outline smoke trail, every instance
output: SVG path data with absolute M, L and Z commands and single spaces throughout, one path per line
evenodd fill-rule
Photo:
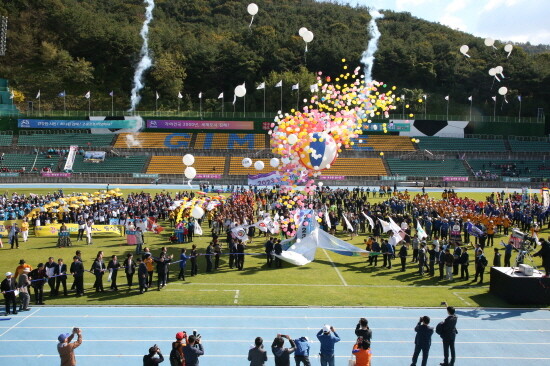
M 372 71 L 375 58 L 374 55 L 378 48 L 378 42 L 381 34 L 377 26 L 376 20 L 384 17 L 383 15 L 375 9 L 371 9 L 368 13 L 372 16 L 368 26 L 369 32 L 372 37 L 369 42 L 366 50 L 363 52 L 361 62 L 365 65 L 364 69 L 365 81 L 367 84 L 373 82 L 372 75 Z
M 148 38 L 149 34 L 149 24 L 153 18 L 153 10 L 155 5 L 154 0 L 143 0 L 146 4 L 145 19 L 141 30 L 140 35 L 143 40 L 143 42 L 140 53 L 141 58 L 136 68 L 133 81 L 133 87 L 131 93 L 131 106 L 130 111 L 135 111 L 135 110 L 141 99 L 139 92 L 144 87 L 143 80 L 143 73 L 152 66 L 152 60 L 149 54 Z

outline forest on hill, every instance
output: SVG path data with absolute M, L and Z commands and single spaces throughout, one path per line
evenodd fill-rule
M 259 83 L 266 81 L 267 111 L 277 111 L 279 104 L 279 90 L 273 87 L 282 78 L 285 106 L 296 105 L 297 95 L 291 89 L 291 84 L 300 83 L 303 97 L 307 97 L 316 72 L 322 71 L 324 75 L 339 75 L 344 57 L 352 70 L 358 65 L 370 38 L 367 26 L 370 19 L 368 9 L 310 0 L 255 0 L 260 10 L 249 29 L 250 17 L 246 9 L 251 0 L 156 0 L 150 31 L 150 45 L 155 65 L 146 73 L 141 110 L 153 110 L 157 91 L 159 109 L 177 109 L 179 91 L 183 94 L 181 109 L 198 109 L 198 93 L 202 92 L 204 110 L 220 110 L 218 96 L 222 91 L 230 107 L 235 86 L 247 82 L 246 111 L 261 111 L 263 107 L 263 92 L 254 90 Z M 84 95 L 90 89 L 92 94 L 92 109 L 110 110 L 112 90 L 116 109 L 129 109 L 131 82 L 141 46 L 140 30 L 144 19 L 144 0 L 10 0 L 0 3 L 0 15 L 9 16 L 7 54 L 0 59 L 0 77 L 9 79 L 12 86 L 28 100 L 34 100 L 39 89 L 44 109 L 62 109 L 63 101 L 57 95 L 65 90 L 67 109 L 86 110 L 88 105 Z M 428 94 L 429 113 L 445 114 L 446 104 L 444 96 L 451 95 L 450 114 L 465 113 L 469 107 L 468 96 L 473 96 L 476 113 L 493 115 L 493 97 L 503 84 L 509 89 L 508 104 L 498 102 L 498 115 L 517 115 L 517 96 L 522 96 L 524 116 L 535 115 L 537 107 L 550 108 L 550 51 L 529 45 L 527 52 L 517 45 L 508 59 L 503 49 L 504 43 L 497 41 L 494 48 L 485 46 L 481 38 L 416 18 L 407 13 L 384 11 L 385 17 L 377 22 L 382 33 L 373 72 L 374 78 L 395 86 L 409 101 Z M 306 55 L 298 30 L 306 26 L 315 36 Z M 488 69 L 503 65 L 505 78 L 499 83 L 488 75 Z M 469 59 L 459 52 L 460 45 L 469 45 Z M 18 98 L 21 108 L 25 104 Z

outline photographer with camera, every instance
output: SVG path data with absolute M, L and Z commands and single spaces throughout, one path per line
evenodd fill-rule
M 61 362 L 61 366 L 76 366 L 76 361 L 74 353 L 74 350 L 82 344 L 82 331 L 78 328 L 73 328 L 72 332 L 71 334 L 67 333 L 60 334 L 58 337 L 58 342 L 57 349 L 60 356 Z M 77 342 L 71 343 L 73 339 L 75 334 L 77 335 Z
M 415 328 L 416 335 L 415 338 L 415 349 L 413 354 L 411 366 L 416 366 L 417 361 L 420 353 L 422 350 L 422 366 L 426 366 L 428 358 L 431 345 L 431 338 L 434 332 L 434 328 L 429 326 L 430 320 L 429 316 L 420 317 L 419 321 Z
M 275 366 L 290 366 L 290 354 L 294 353 L 296 348 L 295 341 L 291 339 L 289 335 L 278 334 L 274 340 L 271 347 L 274 355 L 275 361 Z M 284 344 L 284 340 L 285 338 L 290 342 L 291 348 L 283 348 Z
M 164 358 L 159 347 L 155 344 L 153 347 L 149 348 L 149 354 L 143 356 L 143 366 L 152 366 L 157 365 L 163 362 Z
M 187 344 L 183 349 L 184 356 L 185 360 L 185 366 L 199 366 L 199 357 L 204 354 L 204 350 L 201 341 L 201 335 L 197 333 L 195 329 L 192 335 L 188 337 Z

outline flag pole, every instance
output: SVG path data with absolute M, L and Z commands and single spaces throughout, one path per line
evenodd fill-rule
M 180 99 L 178 95 L 178 116 L 180 112 Z
M 243 98 L 243 106 L 244 116 L 246 116 L 246 95 L 244 95 Z
M 470 102 L 470 116 L 469 120 L 472 121 L 472 110 L 473 100 L 473 96 L 470 100 L 471 104 Z
M 282 95 L 283 94 L 282 90 L 282 86 L 281 84 L 280 91 L 280 110 L 282 114 L 283 110 L 283 106 Z
M 63 92 L 63 96 L 64 112 L 64 117 L 66 114 L 66 91 Z
M 157 113 L 158 109 L 158 91 L 157 94 L 154 96 L 156 97 L 155 100 L 155 116 L 157 116 L 158 112 Z
M 263 116 L 265 119 L 266 109 L 266 88 L 264 83 L 264 101 L 263 101 L 264 103 L 263 108 L 264 106 L 263 111 Z
M 221 108 L 222 112 L 222 118 L 224 115 L 224 96 L 222 96 L 222 104 Z
M 496 119 L 496 101 L 497 97 L 495 95 L 494 100 L 494 108 L 493 119 L 493 123 Z
M 448 98 L 447 101 L 447 122 L 449 119 L 449 108 L 450 98 Z
M 38 114 L 40 117 L 41 113 L 41 96 L 39 96 L 39 109 Z
M 299 104 L 300 90 L 298 86 L 297 93 L 297 105 L 296 109 L 298 112 L 299 108 Z
M 520 95 L 519 100 L 519 109 L 518 118 L 518 122 L 521 122 L 521 116 L 522 100 Z
M 112 107 L 111 110 L 111 115 L 114 115 L 114 93 L 111 93 L 111 97 L 112 101 L 111 106 Z
M 199 106 L 200 104 L 199 114 L 202 120 L 202 93 L 201 96 L 199 99 Z
M 89 116 L 91 116 L 91 94 L 89 98 L 88 97 L 89 111 Z

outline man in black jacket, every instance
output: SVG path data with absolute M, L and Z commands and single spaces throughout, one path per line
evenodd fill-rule
M 200 335 L 194 336 L 196 335 L 190 335 L 188 339 L 187 345 L 183 349 L 184 357 L 186 366 L 199 366 L 199 357 L 204 354 L 204 350 L 201 343 L 201 339 Z
M 541 249 L 535 254 L 532 256 L 540 256 L 542 259 L 542 264 L 544 268 L 546 277 L 550 276 L 550 243 L 542 239 L 541 242 Z
M 82 262 L 80 261 L 78 256 L 74 256 L 73 258 L 73 262 L 70 267 L 70 271 L 72 275 L 73 273 L 74 278 L 74 282 L 76 290 L 77 296 L 78 297 L 82 296 L 84 294 L 83 283 L 84 268 Z
M 59 294 L 59 289 L 61 284 L 63 287 L 64 296 L 67 296 L 67 287 L 66 283 L 67 275 L 67 265 L 64 263 L 62 258 L 58 258 L 57 266 L 54 273 L 56 282 L 56 294 Z
M 6 278 L 2 281 L 0 285 L 0 289 L 4 297 L 5 301 L 5 311 L 6 315 L 10 314 L 10 304 L 12 307 L 12 314 L 18 314 L 17 310 L 15 290 L 16 290 L 16 283 L 11 272 L 6 272 Z
M 164 358 L 162 354 L 160 349 L 155 345 L 155 346 L 150 348 L 149 350 L 149 354 L 144 356 L 143 357 L 143 366 L 152 366 L 157 365 L 163 362 Z
M 457 320 L 454 307 L 448 305 L 447 309 L 448 315 L 446 319 L 442 322 L 438 324 L 436 332 L 441 336 L 443 343 L 444 358 L 444 362 L 439 364 L 442 366 L 454 366 L 455 360 L 455 342 L 456 334 L 458 333 L 456 328 Z M 449 363 L 449 351 L 450 349 L 451 359 Z
M 430 322 L 430 318 L 427 316 L 422 316 L 419 321 L 415 328 L 416 335 L 415 338 L 415 349 L 413 354 L 411 366 L 416 366 L 416 363 L 421 350 L 422 352 L 422 366 L 426 366 L 428 358 L 431 345 L 431 338 L 433 334 L 434 329 L 428 325 Z

